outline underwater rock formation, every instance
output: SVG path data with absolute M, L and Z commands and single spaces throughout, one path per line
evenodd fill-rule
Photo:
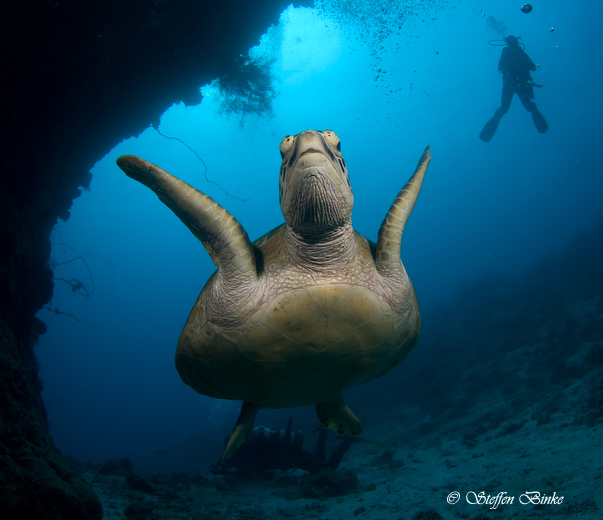
M 0 508 L 4 518 L 99 518 L 103 514 L 98 502 L 54 447 L 49 437 L 33 345 L 46 327 L 33 316 L 53 296 L 52 272 L 48 265 L 50 253 L 49 235 L 58 218 L 68 220 L 71 203 L 91 182 L 90 168 L 121 140 L 143 132 L 173 103 L 198 104 L 201 100 L 199 87 L 226 72 L 238 56 L 254 45 L 290 2 L 283 0 L 188 2 L 183 0 L 84 3 L 36 1 L 9 3 L 3 7 L 3 29 L 0 33 L 3 55 L 4 89 L 2 119 L 3 149 L 0 179 L 0 338 L 1 398 L 0 409 L 2 448 L 0 455 Z
M 4 518 L 78 518 L 100 519 L 103 515 L 101 504 L 95 494 L 53 445 L 49 434 L 44 406 L 40 396 L 41 385 L 37 375 L 37 365 L 34 357 L 20 356 L 20 345 L 6 321 L 0 320 L 0 381 L 1 406 L 0 436 L 2 440 L 0 482 L 0 507 Z

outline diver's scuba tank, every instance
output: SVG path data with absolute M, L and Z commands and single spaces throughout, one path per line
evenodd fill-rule
M 301 449 L 303 442 L 303 434 L 299 431 L 295 431 L 291 429 L 293 419 L 289 418 L 288 426 L 287 429 L 280 429 L 268 428 L 261 426 L 253 428 L 249 438 L 259 442 L 263 439 L 270 444 L 287 446 L 294 451 Z

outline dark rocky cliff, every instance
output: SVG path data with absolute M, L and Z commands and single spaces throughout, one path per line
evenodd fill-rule
M 222 0 L 218 2 L 183 0 L 144 0 L 91 2 L 34 0 L 27 2 L 7 2 L 2 8 L 2 147 L 0 178 L 0 426 L 0 508 L 4 518 L 101 518 L 103 509 L 92 492 L 54 447 L 48 431 L 33 345 L 46 326 L 33 316 L 53 295 L 52 273 L 47 264 L 50 253 L 49 235 L 58 218 L 67 220 L 71 203 L 90 182 L 90 168 L 122 139 L 138 134 L 154 122 L 173 102 L 200 103 L 199 87 L 217 77 L 232 72 L 237 57 L 248 50 L 290 2 L 285 0 Z

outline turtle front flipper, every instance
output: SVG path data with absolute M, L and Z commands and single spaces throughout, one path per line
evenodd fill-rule
M 345 402 L 340 394 L 330 399 L 316 404 L 316 410 L 318 419 L 322 426 L 332 430 L 341 435 L 348 435 L 355 436 L 361 434 L 363 429 L 360 422 Z
M 221 464 L 225 463 L 243 443 L 247 440 L 250 435 L 254 425 L 255 418 L 261 407 L 247 402 L 243 402 L 242 408 L 238 419 L 227 443 L 225 451 L 221 460 Z
M 254 252 L 246 232 L 236 219 L 210 197 L 155 165 L 133 155 L 126 155 L 117 158 L 117 165 L 130 177 L 140 182 L 154 191 L 161 201 L 169 207 L 203 244 L 215 263 L 230 275 L 257 276 Z
M 421 188 L 425 173 L 430 160 L 430 145 L 425 148 L 414 173 L 398 195 L 387 214 L 379 230 L 375 259 L 375 265 L 379 271 L 399 268 L 401 264 L 400 254 L 402 234 L 406 223 L 413 209 Z

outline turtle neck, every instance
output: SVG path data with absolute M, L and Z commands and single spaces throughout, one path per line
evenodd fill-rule
M 324 271 L 336 271 L 342 267 L 351 263 L 355 257 L 356 245 L 352 223 L 349 219 L 344 225 L 316 234 L 305 232 L 303 234 L 287 226 L 286 245 L 287 252 L 293 264 L 298 264 L 313 270 Z

